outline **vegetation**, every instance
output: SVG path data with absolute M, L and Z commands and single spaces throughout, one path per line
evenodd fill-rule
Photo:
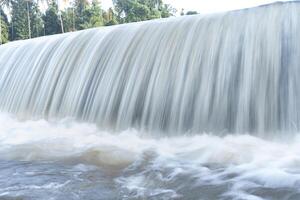
M 184 9 L 182 9 L 180 14 L 181 16 L 186 15 L 195 15 L 200 14 L 196 11 L 188 11 L 185 13 Z
M 58 6 L 55 1 L 51 1 L 49 4 L 48 8 L 43 16 L 44 27 L 44 31 L 45 35 L 50 35 L 60 33 L 62 33 L 62 28 L 60 22 L 60 20 L 58 14 Z
M 106 10 L 102 9 L 100 0 L 75 0 L 71 1 L 70 5 L 63 10 L 60 10 L 58 4 L 63 2 L 67 3 L 70 1 L 63 0 L 0 0 L 0 44 L 15 40 L 25 39 L 37 37 L 45 35 L 49 35 L 97 27 L 149 20 L 157 18 L 166 18 L 172 16 L 176 11 L 171 5 L 164 4 L 162 0 L 113 0 L 113 7 Z M 48 5 L 46 9 L 41 11 L 40 5 L 42 4 Z M 196 12 L 186 13 L 189 14 L 196 14 Z
M 119 22 L 124 23 L 142 21 L 158 18 L 163 18 L 170 17 L 175 12 L 170 5 L 164 4 L 163 4 L 162 0 L 113 0 L 113 1 Z
M 0 40 L 0 44 L 4 44 L 4 43 L 8 42 L 8 19 L 6 15 L 2 9 L 0 7 L 0 34 L 1 32 L 0 37 L 1 35 Z
M 195 15 L 199 13 L 196 11 L 189 11 L 185 14 L 188 15 Z
M 38 37 L 42 35 L 43 35 L 43 26 L 42 15 L 36 2 L 30 1 L 19 0 L 17 1 L 12 1 L 11 4 L 11 25 L 10 40 L 29 39 L 27 38 Z

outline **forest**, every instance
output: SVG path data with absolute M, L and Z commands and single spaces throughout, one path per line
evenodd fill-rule
M 71 1 L 45 0 L 0 0 L 0 45 L 11 41 L 27 39 L 43 36 L 75 31 L 90 28 L 142 21 L 160 18 L 167 18 L 174 15 L 178 11 L 170 5 L 165 3 L 161 0 L 113 0 L 113 7 L 106 10 L 103 9 L 99 0 L 75 0 Z M 198 14 L 197 12 L 189 11 L 185 13 L 182 9 L 180 15 Z M 42 10 L 41 5 L 46 5 L 46 8 Z M 60 4 L 69 5 L 61 8 Z

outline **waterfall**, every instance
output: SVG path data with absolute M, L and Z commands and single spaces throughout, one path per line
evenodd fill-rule
M 95 123 L 101 128 L 118 131 L 134 128 L 138 130 L 168 133 L 251 133 L 255 134 L 300 131 L 300 4 L 296 2 L 287 2 L 218 14 L 189 16 L 99 28 L 9 43 L 0 46 L 0 112 L 8 112 L 25 119 L 58 119 L 71 117 L 81 121 Z

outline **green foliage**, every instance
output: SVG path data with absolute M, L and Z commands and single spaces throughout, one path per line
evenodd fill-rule
M 163 18 L 167 18 L 173 16 L 175 12 L 176 14 L 177 10 L 172 7 L 172 6 L 168 4 L 164 4 L 161 8 L 161 17 Z
M 199 13 L 196 11 L 189 11 L 185 14 L 188 15 L 195 15 Z
M 11 22 L 13 26 L 11 28 L 11 40 L 27 39 L 33 37 L 37 37 L 41 35 L 42 35 L 43 31 L 42 22 L 41 16 L 42 16 L 41 12 L 39 10 L 37 3 L 30 1 L 19 0 L 15 0 L 13 1 L 12 2 L 12 11 Z M 28 18 L 28 13 L 29 15 L 29 21 Z
M 130 3 L 130 8 L 129 12 L 126 13 L 125 22 L 131 22 L 144 21 L 149 19 L 158 18 L 160 17 L 158 15 L 156 18 L 154 14 L 153 16 L 150 10 L 147 6 L 134 1 L 129 1 Z
M 27 14 L 26 10 L 27 10 L 26 4 L 24 1 L 20 0 L 17 0 L 12 2 L 12 24 L 13 24 L 11 36 L 11 40 L 29 39 L 28 21 Z
M 1 24 L 0 22 L 1 26 L 1 35 L 0 44 L 4 44 L 4 43 L 8 42 L 8 20 L 6 15 L 0 6 L 0 16 Z
M 82 16 L 83 22 L 78 26 L 82 29 L 92 28 L 101 26 L 103 25 L 103 21 L 102 10 L 100 4 L 97 0 L 93 0 L 92 5 L 87 6 L 85 10 L 83 11 Z
M 51 35 L 59 33 L 62 33 L 61 28 L 59 20 L 58 11 L 58 7 L 55 1 L 52 1 L 49 6 L 45 13 L 45 15 L 43 16 L 45 32 L 46 35 Z
M 103 11 L 102 15 L 104 24 L 106 26 L 117 25 L 119 23 L 117 19 L 116 15 L 113 9 L 111 8 L 109 8 L 107 12 Z
M 93 0 L 91 4 L 89 4 L 89 2 L 85 0 L 75 0 L 74 8 L 75 18 L 75 26 L 76 30 L 80 30 L 102 26 L 104 23 L 101 6 L 100 2 L 97 0 Z
M 118 19 L 120 23 L 124 23 L 142 21 L 158 18 L 167 17 L 169 17 L 173 15 L 175 10 L 169 5 L 165 4 L 163 4 L 162 0 L 113 0 L 114 5 L 118 16 Z
M 171 6 L 162 2 L 162 0 L 113 0 L 114 8 L 110 8 L 105 11 L 101 8 L 100 0 L 74 0 L 71 6 L 62 11 L 58 9 L 57 0 L 0 0 L 2 4 L 6 7 L 6 11 L 10 11 L 9 21 L 3 10 L 0 16 L 1 22 L 1 37 L 2 43 L 15 40 L 26 39 L 43 35 L 50 35 L 67 32 L 102 26 L 109 26 L 124 23 L 143 21 L 153 19 L 170 17 L 177 11 L 171 7 Z M 48 4 L 47 10 L 42 14 L 38 6 L 40 1 Z
M 74 5 L 75 21 L 75 26 L 76 30 L 80 30 L 84 29 L 84 26 L 86 18 L 86 13 L 87 15 L 86 9 L 88 8 L 89 4 L 87 0 L 75 0 Z
M 43 16 L 38 7 L 37 3 L 31 3 L 29 8 L 30 10 L 30 17 L 31 33 L 31 37 L 36 37 L 43 36 L 44 34 L 43 25 L 44 23 L 42 18 Z
M 89 10 L 90 10 L 89 26 L 92 27 L 96 27 L 103 26 L 104 22 L 103 15 L 103 13 L 100 2 L 97 0 L 93 0 L 92 3 L 92 5 Z
M 62 13 L 62 17 L 64 25 L 64 32 L 69 32 L 76 31 L 75 18 L 75 12 L 74 7 L 70 7 L 72 8 L 68 8 L 63 12 Z

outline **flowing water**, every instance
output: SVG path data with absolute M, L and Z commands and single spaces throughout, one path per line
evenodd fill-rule
M 300 3 L 288 2 L 269 5 L 256 8 L 210 15 L 182 17 L 94 29 L 10 43 L 0 46 L 0 199 L 56 199 L 60 200 L 69 199 L 185 199 L 190 200 L 239 199 L 261 199 L 300 200 L 300 138 L 297 134 L 300 130 Z

